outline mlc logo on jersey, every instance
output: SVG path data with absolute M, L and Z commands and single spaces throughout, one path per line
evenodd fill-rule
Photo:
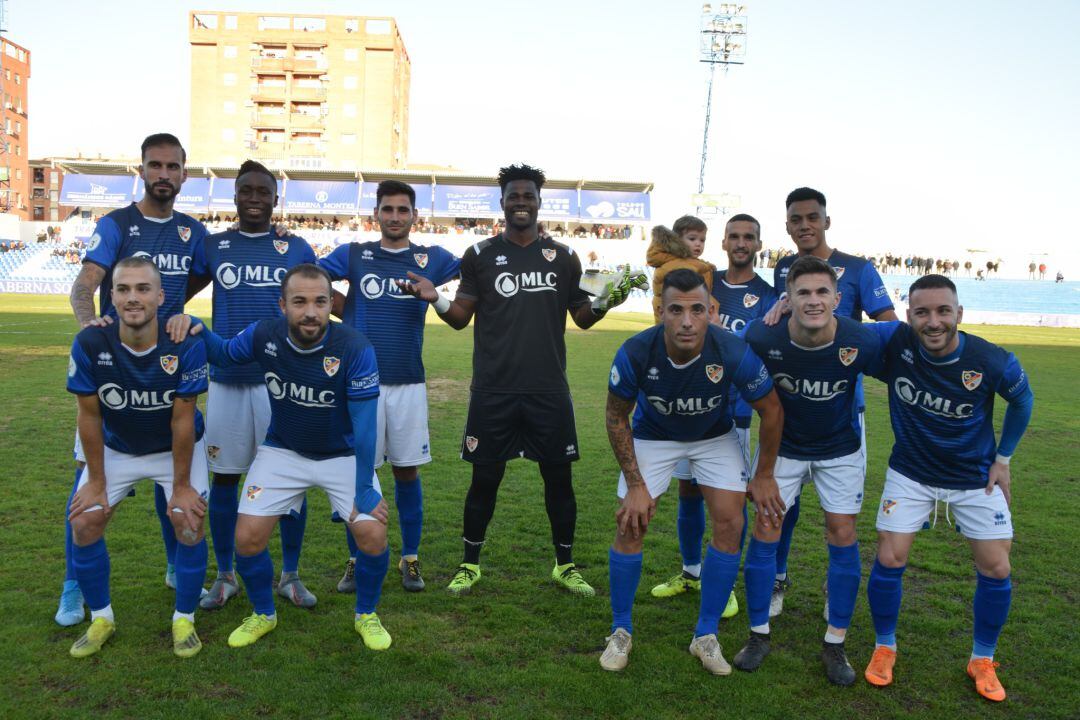
M 169 375 L 174 375 L 178 367 L 178 357 L 175 355 L 164 355 L 159 358 L 162 369 Z
M 312 387 L 291 382 L 284 381 L 281 377 L 272 372 L 266 372 L 264 377 L 268 390 L 272 398 L 276 400 L 282 400 L 286 399 L 300 406 L 316 408 L 329 408 L 334 407 L 335 395 L 332 390 L 318 390 Z
M 718 383 L 722 380 L 724 372 L 722 365 L 714 364 L 710 364 L 705 367 L 706 376 L 713 384 Z
M 168 390 L 161 392 L 154 390 L 139 390 L 125 391 L 119 384 L 109 383 L 98 388 L 98 396 L 101 402 L 109 408 L 116 411 L 128 408 L 140 411 L 156 411 L 172 406 L 174 391 Z
M 976 371 L 966 370 L 963 371 L 961 376 L 962 382 L 965 388 L 970 391 L 974 391 L 981 383 L 984 374 Z
M 359 284 L 362 294 L 366 299 L 373 300 L 381 297 L 385 295 L 394 299 L 408 300 L 413 299 L 412 295 L 404 294 L 393 279 L 383 278 L 376 274 L 372 273 L 368 273 L 362 277 Z
M 760 300 L 759 296 L 754 295 L 750 293 L 746 293 L 743 299 L 743 303 L 745 308 L 750 308 L 757 304 Z
M 515 274 L 508 272 L 501 273 L 495 280 L 495 289 L 502 296 L 508 298 L 512 297 L 520 291 L 529 292 L 556 291 L 557 273 L 553 272 L 545 273 L 538 271 Z
M 784 373 L 780 373 L 774 376 L 774 381 L 781 389 L 790 394 L 798 394 L 809 400 L 816 401 L 825 401 L 830 400 L 842 394 L 847 390 L 848 380 L 840 380 L 836 381 L 800 379 Z
M 957 403 L 954 407 L 952 399 L 935 396 L 928 392 L 917 389 L 912 381 L 906 377 L 900 376 L 894 382 L 894 390 L 901 401 L 909 405 L 916 406 L 928 413 L 942 417 L 953 419 L 964 419 L 972 416 L 974 405 L 970 403 Z
M 422 269 L 426 267 L 428 263 L 428 255 L 425 253 L 414 253 L 414 259 L 418 267 Z
M 252 287 L 279 287 L 287 271 L 285 268 L 273 268 L 264 265 L 258 266 L 245 265 L 237 266 L 231 263 L 222 263 L 218 268 L 215 274 L 218 282 L 224 289 L 231 290 L 243 283 Z
M 279 254 L 284 255 L 288 252 L 289 243 L 286 241 L 276 239 L 272 242 L 275 249 Z
M 340 366 L 340 359 L 335 357 L 327 356 L 323 358 L 323 368 L 328 376 L 333 377 L 337 372 Z
M 154 262 L 162 275 L 187 275 L 190 269 L 191 255 L 180 256 L 173 254 L 168 254 L 162 253 L 152 257 L 147 251 L 140 251 L 133 254 L 133 257 L 144 257 Z
M 846 347 L 841 347 L 839 350 L 839 358 L 842 364 L 849 367 L 857 357 L 859 351 L 858 348 Z
M 724 404 L 728 397 L 724 395 L 718 395 L 707 398 L 694 397 L 688 398 L 677 398 L 672 401 L 659 396 L 650 396 L 646 398 L 656 411 L 665 416 L 675 413 L 677 415 L 697 415 L 707 413 Z

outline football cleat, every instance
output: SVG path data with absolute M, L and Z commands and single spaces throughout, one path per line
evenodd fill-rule
M 55 622 L 62 626 L 72 626 L 83 622 L 86 616 L 83 595 L 76 581 L 67 579 L 64 583 L 57 611 L 54 617 Z
M 735 656 L 733 660 L 734 666 L 742 671 L 752 672 L 758 669 L 771 650 L 770 635 L 765 633 L 758 633 L 751 631 L 748 642 Z
M 600 658 L 600 664 L 602 669 L 615 672 L 623 670 L 628 663 L 628 657 L 632 647 L 632 636 L 623 628 L 616 628 L 614 632 L 605 639 L 607 644 Z
M 406 560 L 403 556 L 399 561 L 398 568 L 402 575 L 402 584 L 405 590 L 411 592 L 419 592 L 425 590 L 425 584 L 420 572 L 420 564 L 418 559 Z
M 893 670 L 896 660 L 896 651 L 884 646 L 877 646 L 865 671 L 864 676 L 868 683 L 877 687 L 884 687 L 890 685 L 893 681 Z
M 855 683 L 856 673 L 848 661 L 843 643 L 833 643 L 823 642 L 822 659 L 826 671 L 826 675 L 831 683 L 841 686 L 849 686 Z
M 974 680 L 977 692 L 983 697 L 994 702 L 1000 702 L 1006 700 L 1006 693 L 997 676 L 996 669 L 1000 665 L 989 658 L 972 658 L 967 665 L 967 674 Z
M 316 605 L 318 599 L 303 584 L 296 573 L 282 573 L 277 589 L 277 593 L 281 596 L 286 598 L 296 606 L 303 608 L 310 608 Z
M 769 613 L 769 617 L 772 618 L 779 616 L 782 612 L 786 590 L 791 587 L 791 580 L 786 578 L 784 580 L 774 579 L 774 583 L 770 602 Z
M 577 569 L 575 563 L 568 563 L 563 565 L 556 565 L 552 572 L 552 578 L 554 582 L 572 593 L 577 595 L 590 597 L 595 596 L 595 590 L 586 582 Z
M 738 614 L 739 610 L 739 605 L 734 591 L 732 591 L 729 597 L 724 610 L 721 615 L 721 619 L 728 619 Z
M 354 558 L 349 558 L 346 563 L 344 573 L 342 577 L 339 581 L 336 588 L 339 593 L 345 593 L 352 594 L 356 592 L 355 573 L 355 566 L 356 562 Z
M 195 630 L 194 623 L 186 618 L 176 618 L 172 624 L 173 650 L 175 655 L 182 658 L 190 658 L 197 654 L 203 648 Z
M 723 657 L 720 645 L 715 634 L 701 636 L 695 637 L 689 647 L 689 652 L 700 660 L 704 668 L 712 674 L 720 676 L 730 675 L 732 670 L 731 666 Z
M 683 571 L 668 579 L 668 580 L 653 587 L 650 592 L 652 596 L 659 598 L 664 598 L 673 597 L 684 593 L 690 590 L 700 590 L 701 583 L 699 578 Z
M 106 618 L 99 617 L 92 620 L 88 629 L 70 648 L 71 657 L 80 658 L 88 657 L 98 652 L 104 644 L 115 632 L 115 624 Z
M 479 564 L 461 563 L 456 570 L 452 579 L 447 587 L 447 591 L 451 594 L 457 596 L 469 593 L 476 582 L 480 579 L 481 575 Z
M 176 576 L 175 565 L 172 563 L 167 563 L 166 572 L 164 578 L 164 582 L 167 587 L 174 590 L 176 589 Z
M 262 637 L 276 628 L 277 622 L 276 613 L 273 617 L 254 613 L 243 621 L 242 625 L 233 631 L 228 638 L 228 646 L 235 648 L 244 647 L 255 643 Z
M 354 621 L 354 627 L 356 631 L 363 639 L 365 646 L 372 650 L 379 651 L 388 649 L 392 642 L 392 638 L 382 625 L 376 613 L 360 614 Z
M 208 593 L 201 598 L 199 605 L 203 610 L 214 610 L 222 608 L 230 598 L 238 594 L 239 586 L 235 574 L 231 573 L 219 573 L 212 585 Z

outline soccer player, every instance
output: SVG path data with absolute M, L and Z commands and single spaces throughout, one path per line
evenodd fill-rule
M 257 321 L 227 342 L 196 321 L 190 331 L 204 339 L 211 363 L 222 367 L 256 362 L 263 372 L 271 403 L 271 423 L 245 480 L 236 531 L 236 565 L 255 610 L 227 639 L 231 648 L 251 645 L 277 626 L 272 587 L 273 564 L 266 546 L 280 515 L 299 513 L 308 487 L 324 488 L 334 511 L 348 523 L 358 547 L 355 628 L 369 649 L 385 650 L 392 641 L 375 612 L 388 566 L 387 512 L 373 468 L 379 378 L 374 351 L 362 335 L 348 326 L 329 322 L 332 291 L 329 275 L 315 264 L 299 264 L 288 270 L 281 282 L 280 308 L 286 317 Z
M 425 588 L 418 557 L 423 521 L 422 489 L 418 466 L 431 462 L 429 443 L 427 398 L 422 353 L 424 325 L 429 305 L 400 288 L 410 272 L 439 286 L 457 276 L 460 260 L 442 247 L 416 245 L 409 240 L 410 229 L 417 218 L 414 189 L 406 183 L 386 179 L 376 189 L 377 215 L 382 237 L 376 242 L 342 244 L 318 263 L 336 280 L 348 280 L 349 286 L 341 319 L 364 334 L 374 347 L 380 371 L 380 385 L 375 458 L 376 468 L 387 458 L 392 467 L 402 546 L 398 567 L 406 591 L 420 592 Z M 351 557 L 337 590 L 350 593 L 354 588 L 354 565 Z
M 880 360 L 880 341 L 873 331 L 853 319 L 833 315 L 838 301 L 836 272 L 828 262 L 814 256 L 804 256 L 791 265 L 786 287 L 792 314 L 787 320 L 772 326 L 756 320 L 745 326 L 745 341 L 765 364 L 777 388 L 784 411 L 783 434 L 774 476 L 785 508 L 792 506 L 805 480 L 814 481 L 824 513 L 829 560 L 827 579 L 830 603 L 822 657 L 828 679 L 836 685 L 852 685 L 856 676 L 845 655 L 844 641 L 856 601 L 861 574 L 855 519 L 862 506 L 865 462 L 856 407 L 855 387 L 859 374 Z M 744 576 L 751 633 L 748 644 L 734 657 L 734 665 L 744 671 L 756 671 L 770 651 L 769 609 L 781 523 L 766 510 L 758 513 L 744 564 Z M 757 488 L 750 489 L 756 499 Z
M 902 592 L 902 580 L 915 535 L 941 500 L 956 520 L 956 529 L 969 540 L 976 570 L 973 649 L 966 669 L 980 695 L 994 701 L 1003 701 L 1007 695 L 996 675 L 994 657 L 998 637 L 1007 617 L 1012 595 L 1010 557 L 1012 536 L 1010 462 L 1030 418 L 1034 400 L 1026 375 L 1013 353 L 958 329 L 963 314 L 953 282 L 941 275 L 926 275 L 916 280 L 909 289 L 907 323 L 875 323 L 884 344 L 884 367 L 876 375 L 888 384 L 891 422 L 895 438 L 877 517 L 878 554 L 868 580 L 867 594 L 876 634 L 876 648 L 864 676 L 874 686 L 890 685 L 896 660 L 896 632 Z M 995 394 L 1008 401 L 999 442 L 995 442 L 993 419 Z
M 609 439 L 622 471 L 618 487 L 617 533 L 608 555 L 613 627 L 600 661 L 602 669 L 616 671 L 625 668 L 632 645 L 632 603 L 641 574 L 643 541 L 659 497 L 666 491 L 676 465 L 686 458 L 708 506 L 714 532 L 701 569 L 699 617 L 689 650 L 712 675 L 728 675 L 731 671 L 717 639 L 717 625 L 737 576 L 748 474 L 734 429 L 729 395 L 735 390 L 762 415 L 759 446 L 762 450 L 753 483 L 755 489 L 769 480 L 773 492 L 755 493 L 755 498 L 781 512 L 772 474 L 783 424 L 783 413 L 772 382 L 760 359 L 739 338 L 710 324 L 710 296 L 702 277 L 690 269 L 677 269 L 664 278 L 660 324 L 629 339 L 617 352 L 610 374 L 606 415 Z M 628 418 L 634 410 L 632 428 Z
M 888 291 L 876 269 L 868 260 L 830 248 L 826 240 L 826 231 L 831 227 L 831 218 L 827 215 L 825 194 L 811 188 L 803 187 L 792 191 L 786 198 L 786 230 L 797 248 L 797 253 L 778 260 L 774 270 L 774 287 L 779 292 L 793 263 L 803 256 L 811 255 L 827 261 L 834 269 L 837 275 L 839 300 L 835 313 L 861 322 L 864 311 L 870 318 L 881 321 L 889 321 L 897 319 Z M 782 611 L 785 593 L 790 587 L 787 566 L 794 529 L 801 511 L 797 497 L 794 505 L 788 509 L 777 555 L 777 570 L 770 608 L 770 617 L 778 616 Z M 865 445 L 865 427 L 863 391 L 860 378 L 856 390 L 862 444 Z M 786 305 L 778 304 L 767 314 L 766 323 L 773 324 L 779 321 Z M 824 612 L 828 615 L 827 604 Z
M 748 321 L 762 317 L 776 302 L 777 296 L 772 287 L 755 273 L 754 266 L 756 255 L 761 249 L 760 224 L 749 214 L 736 214 L 726 224 L 722 246 L 728 257 L 728 269 L 714 273 L 711 292 L 718 309 L 712 321 L 721 328 L 734 333 L 741 331 Z M 670 597 L 694 589 L 700 589 L 700 571 L 702 556 L 702 541 L 705 529 L 705 513 L 703 497 L 693 480 L 682 478 L 677 468 L 676 475 L 679 479 L 679 500 L 677 526 L 680 551 L 683 562 L 682 571 L 663 583 L 652 588 L 651 595 L 658 597 Z M 752 467 L 749 434 L 752 411 L 750 406 L 736 391 L 734 413 L 736 432 L 748 473 Z M 725 619 L 738 613 L 738 603 L 733 592 L 723 613 Z
M 208 482 L 201 416 L 196 406 L 197 395 L 207 390 L 206 354 L 202 344 L 194 340 L 172 343 L 157 312 L 165 301 L 160 272 L 150 258 L 127 257 L 117 262 L 109 278 L 110 300 L 116 309 L 116 321 L 106 325 L 90 325 L 75 336 L 69 364 L 67 389 L 78 396 L 78 430 L 86 463 L 68 508 L 73 535 L 72 555 L 77 580 L 92 614 L 88 631 L 71 646 L 70 654 L 78 659 L 97 653 L 116 628 L 110 597 L 110 562 L 103 534 L 115 508 L 140 479 L 150 479 L 163 488 L 177 541 L 175 608 L 172 622 L 173 650 L 178 657 L 193 657 L 202 648 L 194 626 L 194 612 L 206 571 L 207 551 L 203 528 Z
M 314 263 L 317 256 L 305 240 L 297 236 L 279 237 L 272 232 L 271 218 L 278 201 L 277 182 L 272 172 L 258 162 L 247 160 L 239 169 L 234 191 L 239 228 L 209 236 L 193 256 L 191 294 L 213 281 L 213 321 L 216 334 L 229 339 L 257 320 L 280 317 L 280 282 L 288 269 L 302 263 Z M 255 362 L 240 366 L 211 368 L 210 390 L 207 402 L 207 449 L 213 478 L 209 501 L 209 521 L 218 573 L 208 593 L 199 603 L 206 610 L 221 608 L 239 589 L 233 566 L 240 476 L 249 469 L 270 422 L 270 403 L 260 367 Z M 313 607 L 318 600 L 298 578 L 298 565 L 306 523 L 307 505 L 304 501 L 298 517 L 288 514 L 281 516 L 282 570 L 276 591 L 299 607 Z M 170 325 L 174 339 L 185 337 L 189 329 L 181 315 L 175 329 Z
M 174 211 L 173 204 L 187 176 L 185 151 L 176 137 L 167 133 L 149 135 L 142 143 L 139 173 L 145 184 L 144 197 L 137 202 L 109 213 L 100 219 L 90 239 L 80 272 L 72 286 L 70 303 L 81 328 L 110 323 L 115 313 L 111 299 L 112 271 L 118 261 L 131 256 L 150 257 L 158 267 L 165 296 L 160 312 L 164 319 L 182 311 L 192 255 L 201 247 L 206 232 L 202 224 L 190 216 Z M 65 526 L 66 576 L 55 621 L 62 626 L 78 624 L 85 618 L 83 598 L 74 574 L 70 524 Z M 165 581 L 169 587 L 176 587 L 173 559 L 176 551 L 175 531 L 166 510 L 166 501 L 160 486 L 155 485 L 155 506 L 159 519 L 168 562 Z M 75 456 L 77 465 L 76 482 L 86 461 L 76 433 Z M 99 314 L 95 314 L 94 295 L 99 292 Z
M 573 563 L 572 550 L 577 511 L 570 464 L 579 457 L 571 396 L 566 376 L 565 327 L 567 313 L 582 330 L 591 327 L 610 309 L 625 300 L 630 289 L 643 281 L 628 275 L 609 297 L 592 299 L 578 286 L 582 273 L 580 259 L 571 248 L 539 234 L 537 222 L 544 172 L 526 165 L 513 165 L 500 169 L 501 204 L 506 218 L 506 231 L 467 248 L 460 266 L 461 281 L 455 300 L 443 297 L 429 280 L 411 272 L 405 290 L 433 304 L 441 319 L 456 330 L 466 328 L 475 313 L 473 372 L 468 416 L 462 444 L 462 459 L 472 464 L 472 480 L 464 506 L 464 556 L 447 589 L 454 596 L 469 592 L 480 577 L 479 558 L 507 461 L 521 456 L 538 463 L 545 487 L 545 499 L 556 557 L 552 580 L 571 592 L 589 596 L 596 594 Z

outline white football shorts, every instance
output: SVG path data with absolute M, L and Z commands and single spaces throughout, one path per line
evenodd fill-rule
M 277 516 L 289 513 L 298 517 L 307 489 L 322 488 L 328 496 L 332 511 L 344 520 L 349 518 L 354 507 L 355 487 L 355 456 L 351 455 L 323 460 L 312 460 L 287 449 L 261 445 L 245 480 L 239 503 L 238 513 L 257 516 Z M 360 512 L 354 521 L 375 520 L 372 516 Z M 373 486 L 381 495 L 381 488 L 377 475 L 373 475 Z
M 684 460 L 688 463 L 691 476 L 702 486 L 745 493 L 748 476 L 735 432 L 729 432 L 723 436 L 690 442 L 634 439 L 634 446 L 638 465 L 651 497 L 656 498 L 666 492 L 677 465 Z M 620 473 L 617 493 L 619 498 L 624 498 L 627 489 L 624 476 Z
M 146 479 L 152 480 L 163 488 L 167 501 L 172 498 L 174 476 L 172 450 L 145 455 L 132 455 L 119 452 L 106 446 L 104 450 L 104 467 L 107 497 L 110 507 L 114 508 L 130 493 L 137 482 Z M 190 485 L 204 499 L 208 499 L 209 485 L 204 440 L 199 440 L 194 447 L 190 475 Z M 89 479 L 89 468 L 85 467 L 80 474 L 77 488 L 81 488 Z M 100 510 L 102 506 L 96 505 L 88 510 Z
M 240 474 L 248 471 L 267 432 L 271 417 L 269 394 L 264 384 L 234 384 L 218 383 L 210 381 L 207 401 L 206 430 L 205 436 L 210 470 L 217 473 Z
M 865 461 L 862 448 L 851 454 L 826 460 L 797 460 L 781 456 L 777 458 L 774 473 L 782 499 L 789 509 L 801 492 L 803 482 L 814 482 L 822 508 L 828 512 L 840 514 L 858 514 L 862 506 L 865 476 L 864 469 Z
M 749 474 L 756 461 L 756 454 L 752 462 L 750 447 L 750 428 L 734 428 L 747 472 Z M 677 465 L 672 474 L 673 477 L 679 480 L 690 480 L 694 478 L 693 473 L 691 472 L 689 460 L 683 459 Z
M 386 459 L 395 467 L 410 467 L 430 463 L 431 459 L 429 444 L 427 392 L 425 383 L 381 385 L 378 400 L 375 461 L 375 468 L 380 467 Z
M 1013 535 L 1011 512 L 1000 487 L 995 486 L 991 494 L 987 495 L 984 488 L 961 490 L 953 490 L 924 485 L 888 468 L 876 525 L 878 530 L 901 533 L 913 533 L 923 528 L 933 512 L 936 518 L 937 502 L 944 502 L 946 518 L 954 517 L 956 530 L 971 540 L 1011 539 Z

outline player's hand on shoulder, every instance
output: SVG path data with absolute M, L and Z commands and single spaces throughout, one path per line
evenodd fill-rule
M 168 509 L 171 514 L 175 509 L 182 512 L 188 529 L 197 535 L 201 527 L 207 508 L 207 501 L 203 498 L 189 485 L 179 486 L 174 483 L 173 494 L 168 505 Z
M 430 280 L 426 278 L 409 271 L 407 272 L 408 280 L 395 279 L 394 281 L 402 292 L 413 296 L 428 302 L 434 302 L 439 297 L 436 288 Z
M 105 481 L 97 482 L 91 480 L 78 489 L 73 496 L 69 505 L 69 521 L 73 519 L 78 515 L 97 506 L 101 507 L 105 517 L 110 516 L 112 509 L 108 502 Z
M 166 323 L 165 328 L 170 340 L 175 343 L 180 343 L 188 336 L 189 332 L 192 328 L 193 321 L 192 316 L 182 313 L 170 317 Z
M 765 324 L 769 326 L 773 326 L 779 323 L 782 317 L 790 312 L 790 306 L 786 293 L 772 306 L 762 319 Z
M 107 315 L 105 316 L 97 316 L 88 321 L 81 324 L 82 329 L 89 327 L 106 327 L 114 323 L 112 316 Z
M 993 462 L 988 473 L 988 483 L 985 491 L 987 495 L 991 495 L 995 486 L 1000 488 L 1003 494 L 1007 504 L 1011 506 L 1011 474 L 1009 465 L 997 462 Z
M 283 238 L 291 236 L 291 231 L 288 225 L 282 222 L 277 222 L 273 227 L 275 235 L 279 238 Z

